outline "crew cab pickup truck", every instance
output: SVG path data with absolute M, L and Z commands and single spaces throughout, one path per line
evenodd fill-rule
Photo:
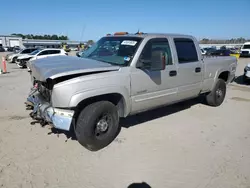
M 33 110 L 30 114 L 32 118 L 40 120 L 43 123 L 48 123 L 56 128 L 68 131 L 74 130 L 79 143 L 89 150 L 94 151 L 100 150 L 110 144 L 115 138 L 120 130 L 119 119 L 134 114 L 197 97 L 201 95 L 205 97 L 207 104 L 213 106 L 218 106 L 222 104 L 226 94 L 226 84 L 232 81 L 235 76 L 235 72 L 237 65 L 237 59 L 231 56 L 225 57 L 213 57 L 207 58 L 202 56 L 198 42 L 194 37 L 186 35 L 172 34 L 146 34 L 141 33 L 137 34 L 113 35 L 103 37 L 90 48 L 83 53 L 82 57 L 60 56 L 37 60 L 30 64 L 31 76 L 33 87 L 26 103 Z

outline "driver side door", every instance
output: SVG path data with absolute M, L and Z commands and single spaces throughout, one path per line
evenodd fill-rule
M 153 38 L 148 41 L 144 47 L 137 63 L 137 66 L 132 68 L 131 75 L 131 90 L 132 108 L 131 110 L 132 114 L 135 113 L 148 110 L 165 104 L 170 103 L 176 99 L 177 95 L 177 84 L 176 73 L 177 71 L 176 64 L 174 64 L 170 46 L 169 42 L 167 38 Z M 160 51 L 162 52 L 164 59 L 162 59 L 162 62 L 157 62 L 152 57 L 155 51 Z M 147 62 L 141 66 L 137 67 L 141 64 L 141 61 Z M 156 67 L 161 67 L 159 68 L 154 68 Z

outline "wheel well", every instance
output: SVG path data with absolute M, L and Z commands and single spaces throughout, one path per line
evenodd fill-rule
M 121 94 L 117 93 L 109 93 L 111 94 L 107 94 L 91 97 L 86 99 L 82 101 L 77 105 L 76 110 L 75 116 L 78 117 L 78 116 L 82 109 L 86 107 L 86 106 L 95 102 L 102 101 L 108 101 L 112 103 L 117 107 L 119 116 L 122 117 L 124 117 L 125 113 L 125 102 L 124 98 Z
M 226 83 L 228 81 L 229 73 L 229 71 L 223 71 L 225 72 L 221 72 L 218 78 L 219 78 L 225 81 Z

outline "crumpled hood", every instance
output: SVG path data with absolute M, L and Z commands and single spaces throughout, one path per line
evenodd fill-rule
M 29 62 L 28 67 L 31 69 L 33 77 L 37 80 L 44 81 L 49 78 L 54 79 L 59 77 L 71 75 L 76 74 L 87 73 L 103 71 L 110 71 L 119 70 L 120 66 L 115 66 L 95 60 L 89 59 L 70 56 L 53 56 L 55 57 L 50 57 L 36 60 L 31 62 Z
M 25 59 L 35 57 L 33 55 L 27 54 L 23 54 L 23 55 L 18 57 L 18 59 Z

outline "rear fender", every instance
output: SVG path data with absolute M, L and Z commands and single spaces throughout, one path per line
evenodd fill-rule
M 219 76 L 222 72 L 229 71 L 230 74 L 231 72 L 231 71 L 228 66 L 228 69 L 223 68 L 218 70 L 217 71 L 215 75 L 214 80 L 213 87 L 212 87 L 213 89 L 217 81 Z

